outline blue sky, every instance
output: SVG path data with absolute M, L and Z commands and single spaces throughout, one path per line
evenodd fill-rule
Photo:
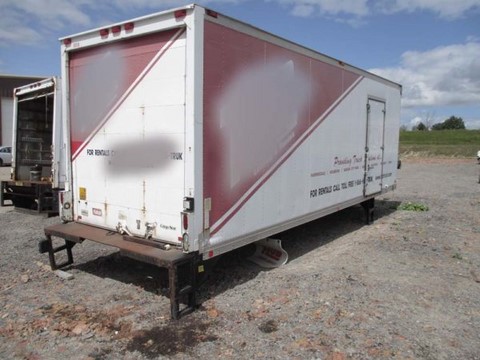
M 400 83 L 404 86 L 402 102 L 402 123 L 409 128 L 420 120 L 429 124 L 440 122 L 453 115 L 462 117 L 468 128 L 480 128 L 480 0 L 209 0 L 198 3 L 358 67 L 371 71 Z M 0 74 L 50 76 L 60 74 L 60 55 L 58 38 L 82 31 L 186 4 L 192 1 L 160 0 L 114 0 L 108 1 L 88 0 L 0 0 Z

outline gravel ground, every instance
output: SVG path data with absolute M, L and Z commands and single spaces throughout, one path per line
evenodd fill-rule
M 113 249 L 88 242 L 74 248 L 75 265 L 67 269 L 74 279 L 64 281 L 49 270 L 47 256 L 38 253 L 37 244 L 42 237 L 44 226 L 58 222 L 58 218 L 47 218 L 19 213 L 8 207 L 0 209 L 0 359 L 144 359 L 166 358 L 301 359 L 480 359 L 480 185 L 477 178 L 480 166 L 469 160 L 416 160 L 405 160 L 400 172 L 397 190 L 378 199 L 374 225 L 364 226 L 362 207 L 354 207 L 278 235 L 289 254 L 289 262 L 282 267 L 267 271 L 247 261 L 248 247 L 228 254 L 220 258 L 201 290 L 199 310 L 177 321 L 169 320 L 169 299 L 156 293 L 163 271 L 119 256 Z M 428 205 L 429 211 L 421 212 L 397 210 L 398 205 L 409 201 Z M 0 168 L 2 175 L 9 174 L 8 168 Z

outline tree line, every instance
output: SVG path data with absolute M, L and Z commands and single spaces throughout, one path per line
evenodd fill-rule
M 417 131 L 440 130 L 455 130 L 466 129 L 463 119 L 461 117 L 451 116 L 444 121 L 440 123 L 435 123 L 430 127 L 422 122 L 420 122 L 411 128 L 413 131 Z M 402 129 L 406 131 L 406 128 Z

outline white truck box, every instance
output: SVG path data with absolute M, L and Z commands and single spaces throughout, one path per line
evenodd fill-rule
M 61 97 L 60 82 L 58 78 L 52 77 L 14 89 L 11 180 L 2 182 L 2 206 L 5 199 L 11 199 L 15 208 L 58 214 L 58 190 L 64 188 L 66 170 L 62 123 L 61 118 Z
M 356 204 L 372 206 L 374 197 L 395 188 L 397 171 L 401 86 L 385 79 L 197 5 L 190 5 L 66 37 L 61 39 L 64 121 L 65 136 L 69 140 L 66 190 L 62 195 L 62 219 L 67 223 L 45 229 L 47 239 L 41 248 L 53 257 L 51 236 L 63 237 L 71 253 L 72 244 L 88 239 L 118 247 L 129 256 L 173 269 L 180 256 L 161 255 L 173 250 L 203 261 L 239 247 Z M 172 317 L 178 309 L 177 292 L 171 288 Z

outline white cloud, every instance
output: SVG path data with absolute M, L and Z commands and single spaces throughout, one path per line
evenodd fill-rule
M 311 5 L 299 4 L 301 5 L 297 5 L 291 10 L 292 15 L 302 17 L 307 17 L 311 15 L 315 12 L 315 7 Z
M 2 19 L 0 23 L 0 46 L 21 44 L 26 45 L 40 44 L 42 40 L 48 37 L 56 36 L 59 30 L 73 32 L 99 26 L 105 24 L 106 15 L 112 17 L 108 22 L 120 21 L 119 16 L 124 20 L 132 17 L 131 13 L 138 10 L 148 12 L 159 11 L 191 3 L 191 0 L 163 0 L 159 1 L 143 0 L 117 0 L 113 1 L 85 0 L 0 0 L 0 12 Z M 200 0 L 203 4 L 218 3 L 238 3 L 249 0 Z
M 81 9 L 87 6 L 92 7 L 93 3 L 85 0 L 76 2 L 68 2 L 60 0 L 23 0 L 12 2 L 14 8 L 27 15 L 32 16 L 40 20 L 43 25 L 50 28 L 54 28 L 68 24 L 76 24 L 86 26 L 90 25 L 90 17 Z
M 478 36 L 473 35 L 469 35 L 468 37 L 467 35 L 467 42 L 480 42 L 480 37 Z
M 467 129 L 480 129 L 480 118 L 464 118 L 464 122 Z
M 419 11 L 428 11 L 443 19 L 452 20 L 459 18 L 474 10 L 480 13 L 480 0 L 373 0 L 263 0 L 269 2 L 275 2 L 291 8 L 291 15 L 302 17 L 317 16 L 332 18 L 336 21 L 349 24 L 355 28 L 365 23 L 363 19 L 375 14 L 392 14 L 402 12 L 411 13 Z
M 399 83 L 403 85 L 403 96 L 402 103 L 404 107 L 425 106 L 435 106 L 476 104 L 480 103 L 480 42 L 469 42 L 462 44 L 457 44 L 440 47 L 425 52 L 413 51 L 403 53 L 401 65 L 393 68 L 371 69 L 370 71 Z
M 421 121 L 422 123 L 422 118 L 418 116 L 415 117 L 410 120 L 410 126 L 412 127 L 417 126 Z
M 0 24 L 0 46 L 10 44 L 15 44 L 22 43 L 33 44 L 40 41 L 42 37 L 39 32 L 28 26 L 24 25 L 21 17 L 14 13 L 7 11 L 2 13 L 2 21 Z
M 389 13 L 402 12 L 406 12 L 410 13 L 421 10 L 433 12 L 442 18 L 451 20 L 462 17 L 467 12 L 473 10 L 473 9 L 480 10 L 480 4 L 478 0 L 399 0 L 386 0 L 382 1 L 378 1 L 375 6 L 382 12 Z
M 0 11 L 2 15 L 2 20 L 0 23 L 0 45 L 16 44 L 20 43 L 26 45 L 30 45 L 39 44 L 44 37 L 49 34 L 68 25 L 76 25 L 87 26 L 91 25 L 91 19 L 85 9 L 95 7 L 95 0 L 80 0 L 69 2 L 58 0 L 2 0 L 0 7 Z
M 158 1 L 146 0 L 116 0 L 108 2 L 112 7 L 125 10 L 130 9 L 137 9 L 141 8 L 152 9 L 159 9 L 171 8 L 184 5 L 195 3 L 207 4 L 212 3 L 230 3 L 234 4 L 249 1 L 247 0 L 201 0 L 197 1 L 187 0 L 162 0 Z
M 143 0 L 113 0 L 108 2 L 95 0 L 0 0 L 0 12 L 2 16 L 0 23 L 0 46 L 21 43 L 26 45 L 39 44 L 45 37 L 51 37 L 55 31 L 74 28 L 83 29 L 99 26 L 104 23 L 105 14 L 112 14 L 112 18 L 118 19 L 119 14 L 128 19 L 131 13 L 138 10 L 155 11 L 187 4 L 192 0 L 163 0 L 159 1 Z M 365 24 L 369 16 L 380 13 L 389 14 L 401 12 L 430 11 L 443 18 L 452 19 L 461 17 L 468 12 L 476 11 L 480 12 L 480 5 L 479 0 L 330 0 L 261 0 L 270 3 L 277 3 L 288 8 L 292 15 L 301 17 L 318 16 L 325 17 L 355 27 Z M 255 0 L 198 0 L 203 4 L 227 3 L 236 4 Z
M 368 15 L 369 11 L 367 0 L 265 0 L 268 2 L 276 2 L 291 7 L 291 13 L 296 16 L 300 16 L 304 17 L 316 14 L 324 16 L 341 15 L 360 16 L 364 16 Z

